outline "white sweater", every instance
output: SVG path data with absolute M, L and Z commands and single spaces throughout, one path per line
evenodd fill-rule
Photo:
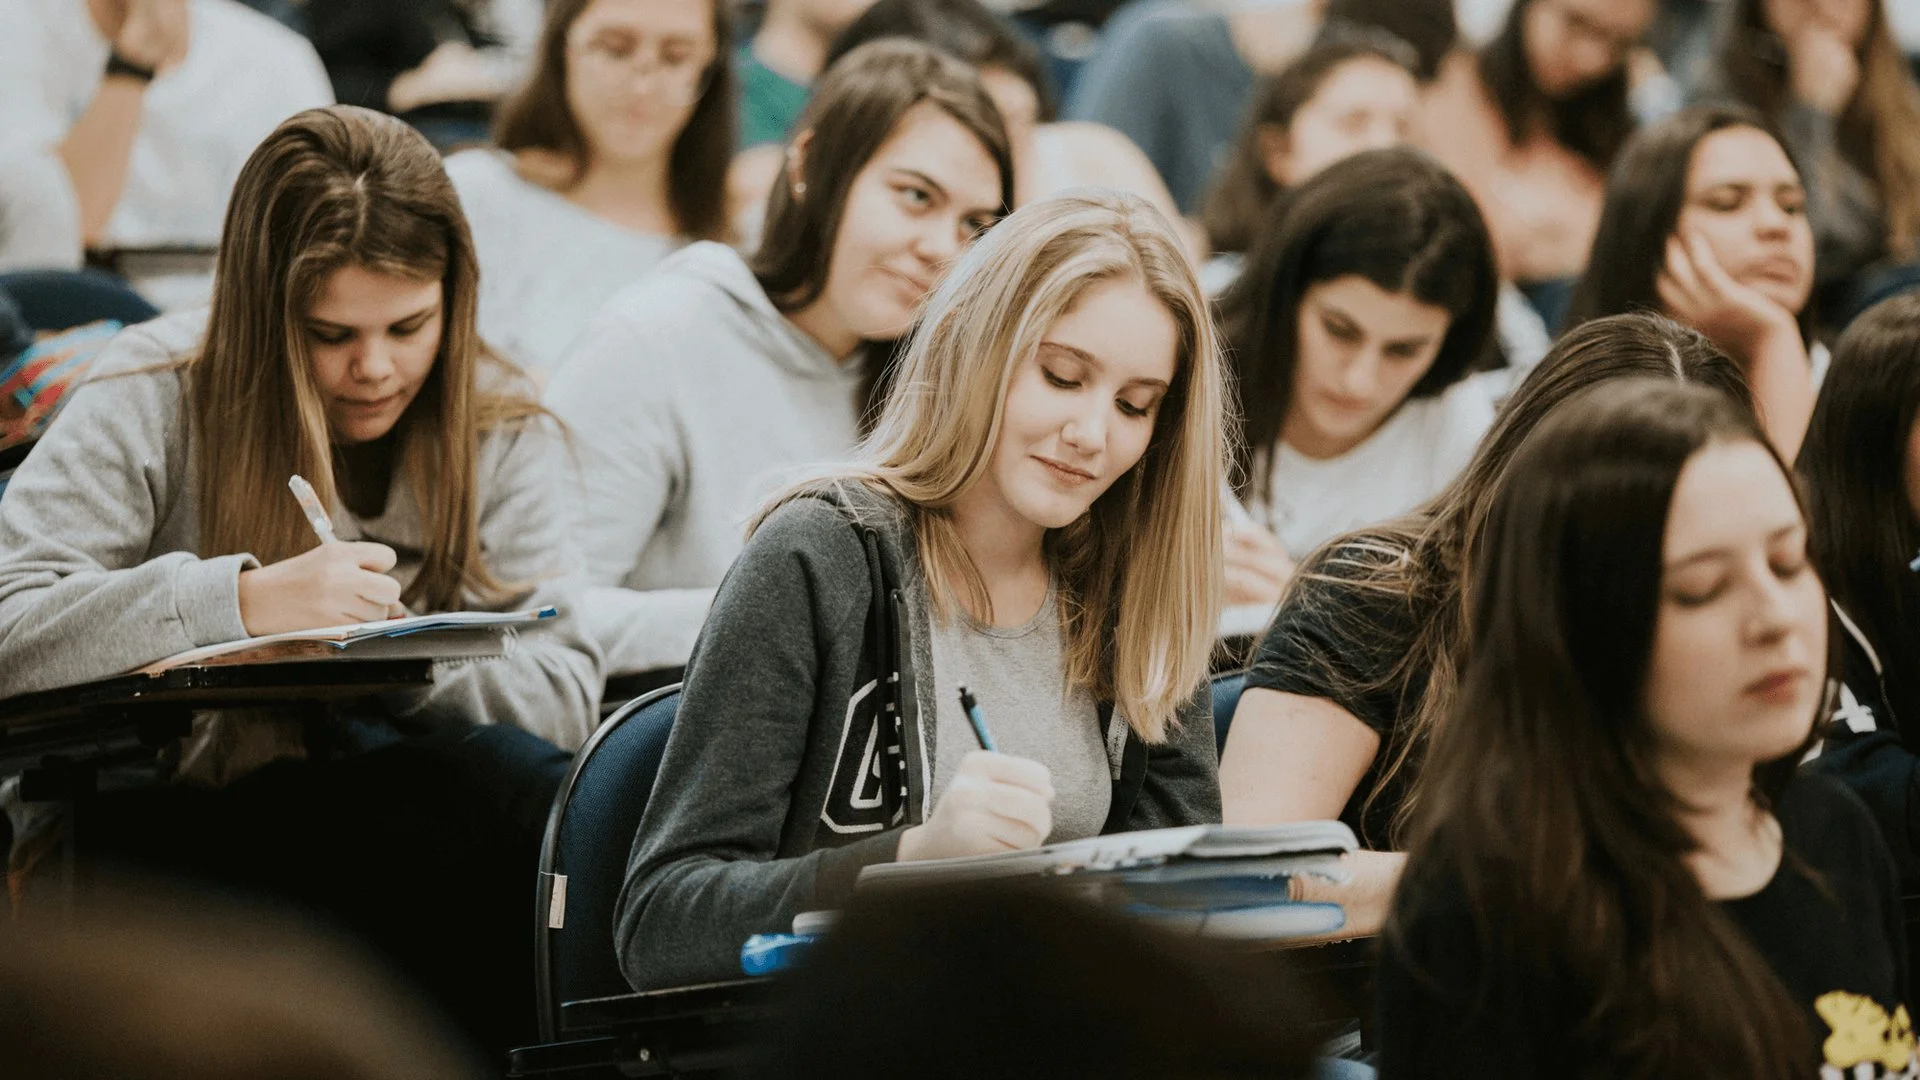
M 566 351 L 608 299 L 652 269 L 680 243 L 674 238 L 634 231 L 601 218 L 553 192 L 519 177 L 509 156 L 497 150 L 473 149 L 452 155 L 445 164 L 469 222 L 481 271 L 479 330 L 485 340 L 524 367 L 549 373 L 556 369 Z
M 775 309 L 740 256 L 725 245 L 705 241 L 687 247 L 611 300 L 572 348 L 549 388 L 546 402 L 571 431 L 580 468 L 572 504 L 591 583 L 588 613 L 613 675 L 685 664 L 716 585 L 743 546 L 745 523 L 769 495 L 804 472 L 846 460 L 858 436 L 860 365 L 838 361 Z

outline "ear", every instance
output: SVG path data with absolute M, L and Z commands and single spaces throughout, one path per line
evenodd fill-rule
M 808 149 L 814 136 L 814 130 L 810 128 L 797 134 L 793 139 L 786 152 L 785 179 L 791 195 L 797 200 L 805 195 L 804 166 Z
M 1286 130 L 1277 124 L 1261 123 L 1254 130 L 1255 147 L 1265 173 L 1278 187 L 1285 188 L 1291 186 L 1292 169 L 1290 139 Z

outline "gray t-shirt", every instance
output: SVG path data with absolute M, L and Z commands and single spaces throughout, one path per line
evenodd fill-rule
M 1063 629 L 1052 590 L 1034 618 L 1020 627 L 984 627 L 962 616 L 932 623 L 931 641 L 936 693 L 935 750 L 931 805 L 937 805 L 967 752 L 980 749 L 974 731 L 959 706 L 958 687 L 966 685 L 976 698 L 1000 752 L 1037 761 L 1049 767 L 1056 796 L 1052 806 L 1053 828 L 1049 843 L 1098 836 L 1110 811 L 1112 777 L 1093 697 L 1086 689 L 1066 686 Z

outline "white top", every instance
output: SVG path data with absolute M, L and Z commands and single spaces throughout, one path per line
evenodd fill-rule
M 11 149 L 0 152 L 0 272 L 24 269 L 74 269 L 80 266 L 83 252 L 76 199 L 63 163 L 50 148 L 15 143 Z
M 591 319 L 614 294 L 649 271 L 680 244 L 675 238 L 640 232 L 607 221 L 550 190 L 523 178 L 514 170 L 511 156 L 498 150 L 472 149 L 452 155 L 445 163 L 470 224 L 481 272 L 478 321 L 482 338 L 522 366 L 551 373 Z
M 546 402 L 571 433 L 574 535 L 586 559 L 591 585 L 584 611 L 615 675 L 685 664 L 715 588 L 744 545 L 746 523 L 770 496 L 802 476 L 846 461 L 859 437 L 860 363 L 841 364 L 776 309 L 739 254 L 723 244 L 699 241 L 671 255 L 659 269 L 615 295 L 587 325 L 547 389 Z
M 315 50 L 306 39 L 272 19 L 231 0 L 189 0 L 189 50 L 184 62 L 157 77 L 145 93 L 142 123 L 132 149 L 126 187 L 104 234 L 109 246 L 216 245 L 219 238 L 227 199 L 243 164 L 260 140 L 289 115 L 334 101 L 330 81 Z M 0 139 L 0 144 L 56 145 L 87 108 L 101 81 L 110 46 L 91 21 L 85 0 L 0 0 Z
M 1435 397 L 1408 400 L 1372 435 L 1344 455 L 1324 460 L 1309 458 L 1282 442 L 1277 443 L 1269 492 L 1248 508 L 1254 519 L 1271 530 L 1291 557 L 1299 560 L 1327 541 L 1352 530 L 1381 522 L 1411 511 L 1443 489 L 1469 462 L 1480 440 L 1494 420 L 1496 407 L 1523 372 L 1511 368 L 1469 376 Z

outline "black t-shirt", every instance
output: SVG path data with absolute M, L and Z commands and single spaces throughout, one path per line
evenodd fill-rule
M 1381 747 L 1340 815 L 1356 832 L 1365 848 L 1392 851 L 1391 823 L 1420 764 L 1419 746 L 1374 798 L 1383 774 L 1399 754 L 1403 726 L 1412 718 L 1427 690 L 1428 670 L 1399 671 L 1420 629 L 1433 614 L 1406 596 L 1370 586 L 1365 580 L 1385 562 L 1405 558 L 1400 548 L 1364 539 L 1343 541 L 1316 555 L 1288 594 L 1266 634 L 1247 676 L 1246 685 L 1307 697 L 1323 698 L 1343 708 L 1381 736 Z
M 1825 776 L 1803 773 L 1794 779 L 1777 810 L 1787 855 L 1771 881 L 1757 893 L 1722 904 L 1808 1017 L 1813 1059 L 1828 1066 L 1819 1076 L 1920 1077 L 1914 1063 L 1914 1038 L 1909 1011 L 1903 914 L 1891 859 L 1867 810 L 1848 789 Z M 1500 927 L 1481 925 L 1461 894 L 1432 894 L 1418 911 L 1400 911 L 1405 938 L 1385 942 L 1377 975 L 1380 1078 L 1583 1075 L 1603 1054 L 1575 1037 L 1575 1020 L 1584 1005 L 1566 979 L 1492 961 L 1481 946 L 1481 934 L 1499 935 Z M 1853 1072 L 1862 1063 L 1881 1067 Z

